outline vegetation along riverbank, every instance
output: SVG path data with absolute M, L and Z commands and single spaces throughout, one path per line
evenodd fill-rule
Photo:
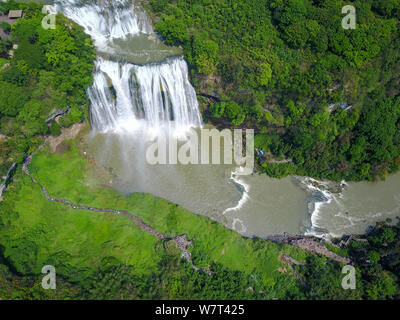
M 400 225 L 392 225 L 387 221 L 379 224 L 366 235 L 335 240 L 330 244 L 311 237 L 284 236 L 268 239 L 246 238 L 208 218 L 196 215 L 175 204 L 148 194 L 136 193 L 126 196 L 112 188 L 113 173 L 86 155 L 86 140 L 89 132 L 88 101 L 85 91 L 93 82 L 93 62 L 96 56 L 90 37 L 77 24 L 58 14 L 56 29 L 45 30 L 41 27 L 42 5 L 33 2 L 21 3 L 1 3 L 1 10 L 22 9 L 25 15 L 10 27 L 1 26 L 7 36 L 0 39 L 0 171 L 7 185 L 0 202 L 0 299 L 394 299 L 400 296 Z M 340 11 L 343 1 L 313 2 L 308 0 L 266 1 L 220 1 L 218 6 L 207 2 L 195 5 L 189 0 L 175 2 L 152 0 L 146 5 L 155 18 L 157 30 L 168 44 L 177 44 L 183 47 L 206 119 L 218 125 L 257 128 L 256 145 L 271 158 L 259 159 L 261 171 L 276 177 L 293 174 L 338 180 L 356 180 L 371 179 L 398 170 L 400 165 L 399 132 L 400 101 L 398 97 L 400 68 L 399 5 L 385 6 L 382 0 L 378 6 L 367 1 L 353 1 L 359 8 L 359 28 L 353 33 L 340 29 Z M 41 269 L 46 265 L 54 265 L 57 273 L 57 290 L 43 290 Z M 342 266 L 352 264 L 357 270 L 356 290 L 342 289 Z
M 190 63 L 192 79 L 202 105 L 206 120 L 222 127 L 244 127 L 256 129 L 256 147 L 272 155 L 259 159 L 259 169 L 271 176 L 280 177 L 293 174 L 331 180 L 369 180 L 398 171 L 400 164 L 399 119 L 400 113 L 399 86 L 400 76 L 400 34 L 399 30 L 400 2 L 386 0 L 374 1 L 356 0 L 351 3 L 357 10 L 357 28 L 348 30 L 342 28 L 342 8 L 348 3 L 342 0 L 328 1 L 294 0 L 223 0 L 218 3 L 186 0 L 179 1 L 151 0 L 146 7 L 154 19 L 156 29 L 164 38 L 167 43 L 183 46 L 186 60 Z

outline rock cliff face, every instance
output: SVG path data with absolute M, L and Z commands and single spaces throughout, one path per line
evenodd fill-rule
M 338 255 L 334 253 L 329 250 L 322 244 L 312 239 L 306 238 L 302 238 L 304 239 L 294 240 L 291 243 L 291 244 L 300 248 L 304 250 L 309 251 L 313 253 L 323 255 L 336 261 L 342 263 L 348 264 L 352 261 L 348 258 L 345 258 Z
M 332 259 L 338 262 L 347 264 L 351 263 L 351 259 L 342 257 L 331 251 L 325 246 L 320 242 L 318 242 L 315 238 L 307 236 L 302 236 L 298 235 L 294 236 L 285 233 L 282 235 L 272 236 L 267 238 L 266 240 L 292 245 L 297 247 L 306 251 L 313 252 L 311 253 L 322 255 Z

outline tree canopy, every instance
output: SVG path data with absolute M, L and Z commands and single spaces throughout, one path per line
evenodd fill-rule
M 388 1 L 356 0 L 351 2 L 356 10 L 356 29 L 343 29 L 342 24 L 342 8 L 349 3 L 342 0 L 222 0 L 217 3 L 206 0 L 182 0 L 178 1 L 150 0 L 151 8 L 160 19 L 156 26 L 157 31 L 170 43 L 182 45 L 191 69 L 192 78 L 198 93 L 207 96 L 217 97 L 220 101 L 201 99 L 205 118 L 217 124 L 254 128 L 257 134 L 267 138 L 272 134 L 279 138 L 270 144 L 258 146 L 268 151 L 274 150 L 272 157 L 293 159 L 294 163 L 277 165 L 259 160 L 260 170 L 273 175 L 292 174 L 307 175 L 319 178 L 356 180 L 369 179 L 398 170 L 400 161 L 399 140 L 393 130 L 397 130 L 397 113 L 385 114 L 387 109 L 397 104 L 396 99 L 400 92 L 398 84 L 400 77 L 400 35 L 399 30 L 400 2 L 392 0 Z M 374 149 L 378 142 L 374 136 L 381 135 L 385 145 Z M 384 132 L 385 124 L 379 125 L 380 120 L 389 121 L 390 131 Z

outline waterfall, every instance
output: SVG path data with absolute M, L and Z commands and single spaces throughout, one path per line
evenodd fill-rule
M 91 117 L 93 128 L 99 131 L 103 131 L 123 129 L 134 129 L 139 120 L 144 120 L 147 127 L 152 128 L 159 128 L 163 126 L 173 127 L 175 129 L 182 129 L 201 126 L 201 121 L 196 94 L 188 79 L 187 65 L 182 57 L 171 58 L 163 63 L 140 66 L 106 60 L 99 57 L 95 62 L 94 85 L 88 89 L 88 95 L 92 105 L 91 112 Z
M 153 129 L 164 127 L 181 130 L 187 128 L 201 126 L 201 118 L 195 91 L 189 81 L 187 64 L 182 57 L 169 58 L 161 63 L 154 63 L 140 66 L 124 62 L 117 62 L 98 57 L 95 62 L 94 83 L 87 91 L 91 104 L 91 121 L 94 129 L 103 132 L 110 130 L 117 131 L 121 129 L 136 130 L 139 126 Z M 97 0 L 93 1 L 71 0 L 56 0 L 56 6 L 57 10 L 84 27 L 85 31 L 93 38 L 97 49 L 103 52 L 110 48 L 109 44 L 116 39 L 124 39 L 141 34 L 153 34 L 152 26 L 144 11 L 131 0 Z
M 108 42 L 114 39 L 123 39 L 140 33 L 149 34 L 153 33 L 153 29 L 150 21 L 143 10 L 135 5 L 132 0 L 95 0 L 91 1 L 75 0 L 55 0 L 56 10 L 61 12 L 66 16 L 80 25 L 84 27 L 86 33 L 90 35 L 99 49 L 106 50 Z

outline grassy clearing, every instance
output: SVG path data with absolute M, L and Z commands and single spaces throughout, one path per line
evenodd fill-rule
M 115 260 L 127 266 L 133 266 L 138 274 L 144 274 L 157 270 L 157 265 L 161 258 L 155 237 L 138 229 L 129 219 L 111 214 L 100 214 L 79 210 L 74 210 L 65 205 L 53 203 L 44 198 L 38 185 L 33 184 L 28 177 L 18 173 L 16 181 L 6 194 L 5 199 L 0 208 L 0 213 L 3 217 L 3 224 L 0 239 L 5 256 L 20 274 L 38 274 L 44 264 L 51 264 L 56 266 L 58 273 L 71 280 L 77 281 L 90 275 L 106 261 L 112 264 Z M 186 234 L 193 243 L 192 253 L 195 265 L 203 268 L 215 263 L 219 263 L 229 270 L 241 271 L 262 283 L 263 287 L 273 291 L 276 284 L 285 287 L 297 285 L 293 278 L 278 271 L 278 267 L 284 267 L 279 260 L 279 255 L 284 252 L 301 261 L 308 255 L 299 249 L 294 247 L 272 243 L 259 239 L 246 239 L 210 219 L 191 213 L 179 206 L 148 194 L 133 194 L 125 197 L 113 189 L 104 187 L 104 181 L 108 179 L 106 174 L 95 177 L 93 173 L 99 171 L 93 160 L 84 158 L 81 153 L 78 139 L 67 142 L 68 147 L 63 154 L 51 153 L 47 146 L 34 157 L 30 167 L 31 174 L 45 186 L 52 197 L 71 201 L 80 205 L 125 210 L 140 217 L 158 231 L 170 236 Z
M 6 204 L 11 204 L 15 219 L 10 219 L 0 236 L 1 242 L 5 248 L 4 254 L 21 274 L 39 274 L 43 265 L 49 264 L 56 265 L 59 273 L 65 275 L 74 280 L 78 280 L 89 275 L 95 269 L 99 267 L 104 260 L 112 257 L 127 265 L 134 265 L 139 272 L 148 272 L 155 268 L 158 262 L 158 258 L 153 249 L 158 240 L 148 234 L 142 232 L 127 218 L 109 214 L 101 214 L 80 210 L 74 210 L 66 205 L 53 203 L 44 198 L 39 186 L 32 183 L 27 176 L 18 175 L 18 182 L 7 194 Z

